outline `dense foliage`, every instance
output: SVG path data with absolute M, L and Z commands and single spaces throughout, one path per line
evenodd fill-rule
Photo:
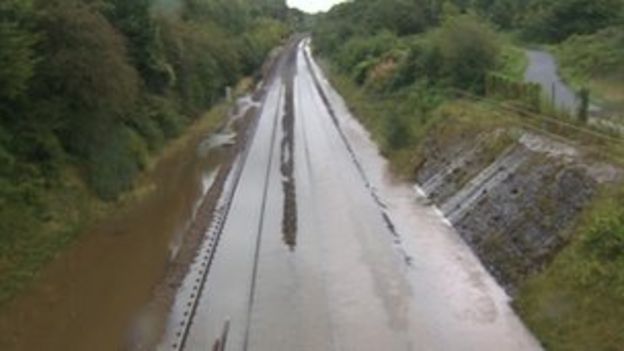
M 617 23 L 622 18 L 623 2 L 619 0 L 550 0 L 546 1 L 534 1 L 527 9 L 522 25 L 526 36 L 532 39 L 550 42 L 559 42 L 575 34 L 589 34 Z
M 501 40 L 491 26 L 471 11 L 463 11 L 453 3 L 419 0 L 362 0 L 340 4 L 319 19 L 315 32 L 315 49 L 323 56 L 329 59 L 339 73 L 349 76 L 353 82 L 370 94 L 378 96 L 398 96 L 403 98 L 407 106 L 391 114 L 387 121 L 380 124 L 384 130 L 382 144 L 388 153 L 403 150 L 412 146 L 415 133 L 412 127 L 416 121 L 420 124 L 426 123 L 429 113 L 442 101 L 441 97 L 454 88 L 483 93 L 488 72 L 502 68 L 505 63 L 501 48 Z
M 28 164 L 39 170 L 43 164 L 57 163 L 58 158 L 67 156 L 86 166 L 86 174 L 95 191 L 104 198 L 113 198 L 129 187 L 134 174 L 140 169 L 143 149 L 155 149 L 166 139 L 173 136 L 199 111 L 211 105 L 222 95 L 226 86 L 231 85 L 243 75 L 251 74 L 259 65 L 268 51 L 284 35 L 284 26 L 274 18 L 287 9 L 283 3 L 267 1 L 255 6 L 250 2 L 217 0 L 189 0 L 178 3 L 147 0 L 129 1 L 116 0 L 100 1 L 63 0 L 43 1 L 36 0 L 32 3 L 19 1 L 3 2 L 0 8 L 0 82 L 1 134 L 11 135 L 11 141 L 0 144 L 4 156 L 14 161 L 3 164 L 4 175 L 17 171 L 15 167 Z M 97 170 L 105 167 L 120 179 L 114 179 Z
M 520 84 L 515 82 L 522 78 L 526 60 L 522 52 L 511 45 L 507 37 L 499 34 L 501 29 L 532 42 L 545 43 L 561 43 L 559 52 L 566 75 L 576 77 L 581 81 L 600 76 L 620 77 L 624 59 L 621 40 L 624 26 L 624 0 L 529 0 L 523 1 L 503 0 L 358 0 L 340 4 L 321 17 L 315 29 L 315 47 L 317 52 L 329 59 L 335 68 L 351 77 L 356 84 L 375 94 L 396 94 L 415 89 L 424 89 L 424 94 L 454 88 L 481 94 L 485 93 L 486 78 L 493 72 L 510 81 L 510 88 Z M 535 97 L 535 91 L 525 95 L 502 94 L 521 103 L 529 100 L 531 109 L 542 104 Z M 577 83 L 579 90 L 584 83 Z M 518 91 L 532 90 L 523 88 Z
M 624 89 L 622 89 L 624 82 L 624 25 L 619 25 L 606 28 L 591 34 L 573 35 L 554 49 L 564 76 L 576 86 L 590 85 L 593 96 L 600 95 L 603 104 L 612 103 L 615 109 L 621 109 L 624 104 Z
M 589 34 L 618 23 L 622 23 L 624 4 L 623 0 L 527 0 L 523 1 L 507 0 L 475 0 L 468 8 L 473 9 L 483 16 L 489 19 L 502 28 L 519 30 L 527 40 L 542 42 L 559 42 L 575 34 Z
M 68 239 L 69 226 L 79 222 L 69 217 L 81 216 L 78 202 L 73 210 L 62 211 L 77 201 L 73 196 L 114 200 L 131 187 L 137 175 L 146 167 L 148 156 L 161 148 L 167 140 L 176 136 L 203 110 L 209 107 L 224 95 L 226 87 L 234 84 L 242 77 L 256 72 L 270 50 L 287 35 L 286 23 L 291 14 L 283 0 L 2 0 L 0 4 L 0 302 L 18 285 Z

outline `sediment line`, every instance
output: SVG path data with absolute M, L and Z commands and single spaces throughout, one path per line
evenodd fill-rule
M 356 154 L 344 132 L 328 97 L 321 85 L 320 81 L 313 66 L 312 60 L 306 50 L 304 50 L 304 56 L 310 73 L 312 77 L 317 91 L 330 116 L 332 121 L 350 156 L 355 165 L 357 170 L 364 182 L 367 189 L 375 202 L 380 208 L 381 215 L 388 229 L 394 238 L 400 238 L 400 236 L 396 229 L 396 228 L 388 214 L 384 210 L 387 206 L 381 201 L 366 174 Z M 410 262 L 410 260 L 406 256 L 406 262 Z
M 296 60 L 297 50 L 292 50 L 289 56 L 288 62 L 287 75 L 285 78 L 286 85 L 285 100 L 285 109 L 282 121 L 283 137 L 281 143 L 281 165 L 280 169 L 284 179 L 282 182 L 284 197 L 282 224 L 283 241 L 293 252 L 297 243 L 297 217 L 296 188 L 294 174 L 294 126 L 295 122 L 294 99 L 294 71 L 296 68 Z

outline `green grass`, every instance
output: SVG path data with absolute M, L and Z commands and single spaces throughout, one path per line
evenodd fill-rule
M 613 112 L 618 112 L 622 115 L 621 111 L 624 107 L 624 51 L 622 47 L 624 40 L 624 32 L 620 29 L 615 27 L 605 29 L 594 34 L 574 36 L 552 48 L 560 66 L 562 76 L 577 90 L 583 87 L 588 87 L 592 93 L 592 99 Z
M 497 129 L 511 127 L 515 121 L 508 114 L 494 107 L 465 100 L 453 100 L 443 94 L 432 89 L 416 85 L 405 88 L 399 92 L 386 95 L 373 93 L 354 83 L 349 76 L 331 68 L 328 64 L 324 64 L 333 84 L 345 99 L 350 109 L 371 134 L 373 140 L 377 143 L 396 174 L 408 178 L 413 176 L 414 167 L 424 156 L 423 145 L 428 136 L 435 135 L 440 143 L 451 142 L 460 138 L 473 138 L 483 132 L 491 132 Z M 493 154 L 484 155 L 483 158 L 495 158 L 498 152 L 512 141 L 509 137 L 499 138 L 485 149 Z
M 524 80 L 524 74 L 528 65 L 528 58 L 522 49 L 511 45 L 504 45 L 501 54 L 500 66 L 497 72 L 508 77 L 509 78 L 520 82 Z
M 380 147 L 382 153 L 389 159 L 392 166 L 397 173 L 404 176 L 409 176 L 414 155 L 413 151 L 417 143 L 424 135 L 429 125 L 433 123 L 433 118 L 425 111 L 421 111 L 417 108 L 408 108 L 406 102 L 409 98 L 407 93 L 385 96 L 377 95 L 373 96 L 352 81 L 350 77 L 333 69 L 328 69 L 333 85 L 337 88 L 348 103 L 349 107 L 371 134 L 372 138 Z M 415 104 L 418 97 L 412 95 Z M 387 116 L 393 116 L 389 120 Z
M 571 228 L 573 239 L 547 270 L 531 279 L 521 288 L 516 305 L 519 312 L 528 325 L 548 349 L 577 351 L 594 350 L 601 351 L 622 350 L 624 343 L 624 335 L 622 327 L 624 323 L 624 191 L 610 188 L 584 215 L 575 228 Z

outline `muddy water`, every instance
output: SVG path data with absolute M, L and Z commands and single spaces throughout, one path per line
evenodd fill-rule
M 120 350 L 133 341 L 133 325 L 139 322 L 148 327 L 155 324 L 142 314 L 142 309 L 150 299 L 156 283 L 163 278 L 169 261 L 176 252 L 185 230 L 198 207 L 198 202 L 212 182 L 214 171 L 225 156 L 218 144 L 224 141 L 208 137 L 203 130 L 194 129 L 184 143 L 180 141 L 175 150 L 170 150 L 146 178 L 143 185 L 152 189 L 147 195 L 83 233 L 82 237 L 46 268 L 30 290 L 25 292 L 0 313 L 0 350 L 81 350 Z

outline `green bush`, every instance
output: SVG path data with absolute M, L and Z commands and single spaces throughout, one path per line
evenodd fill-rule
M 335 60 L 339 67 L 345 72 L 355 75 L 355 68 L 362 62 L 379 58 L 396 46 L 398 42 L 398 38 L 388 31 L 369 37 L 355 37 L 346 42 L 335 55 Z
M 378 64 L 378 58 L 369 58 L 365 60 L 358 63 L 353 68 L 351 72 L 351 76 L 352 76 L 355 83 L 359 85 L 364 85 L 368 77 L 368 72 Z
M 145 164 L 147 156 L 147 147 L 136 133 L 129 128 L 120 124 L 108 128 L 105 132 L 107 136 L 106 140 L 102 140 L 93 153 L 89 155 L 88 162 L 89 183 L 99 197 L 106 200 L 114 200 L 123 192 L 131 189 L 134 179 Z
M 256 20 L 252 28 L 246 32 L 240 38 L 237 45 L 239 49 L 241 59 L 242 71 L 245 75 L 251 75 L 264 61 L 268 53 L 272 50 L 276 43 L 280 41 L 287 33 L 286 29 L 283 24 L 275 20 L 262 18 Z
M 184 115 L 180 114 L 173 104 L 168 100 L 156 97 L 152 97 L 149 102 L 147 115 L 150 120 L 155 122 L 160 132 L 166 140 L 171 139 L 179 135 L 188 124 L 188 120 Z
M 461 89 L 468 89 L 478 92 L 483 92 L 486 73 L 496 68 L 499 59 L 500 47 L 496 34 L 490 27 L 481 20 L 473 15 L 462 15 L 446 20 L 442 27 L 435 34 L 433 44 L 439 52 L 442 60 L 441 65 L 441 72 L 443 76 L 447 77 L 452 85 Z
M 166 139 L 164 131 L 161 129 L 160 124 L 155 117 L 159 111 L 154 109 L 156 107 L 151 106 L 147 103 L 127 122 L 145 141 L 150 152 L 155 152 L 159 150 L 164 146 Z
M 593 34 L 585 35 L 574 35 L 556 47 L 556 52 L 559 63 L 566 72 L 573 77 L 585 80 L 592 78 L 610 78 L 615 79 L 624 77 L 624 26 L 616 26 L 605 29 Z
M 590 34 L 614 24 L 621 20 L 623 4 L 621 0 L 542 0 L 533 2 L 525 14 L 525 19 L 522 28 L 525 37 L 531 40 L 550 42 L 560 42 L 575 34 Z
M 34 73 L 34 54 L 32 48 L 35 42 L 35 38 L 27 32 L 21 30 L 17 25 L 10 23 L 0 23 L 0 97 L 14 98 L 22 94 L 27 88 L 29 82 Z
M 578 266 L 582 269 L 576 277 L 578 282 L 587 287 L 598 286 L 616 291 L 620 298 L 624 301 L 624 203 L 616 202 L 597 212 L 586 226 L 581 237 L 580 250 L 581 254 L 586 256 L 585 264 Z
M 407 53 L 399 64 L 399 68 L 392 84 L 393 89 L 399 89 L 410 85 L 418 81 L 432 81 L 441 78 L 441 72 L 442 68 L 441 64 L 442 60 L 441 53 L 436 46 L 431 44 L 431 35 L 413 40 L 408 44 L 409 48 Z

